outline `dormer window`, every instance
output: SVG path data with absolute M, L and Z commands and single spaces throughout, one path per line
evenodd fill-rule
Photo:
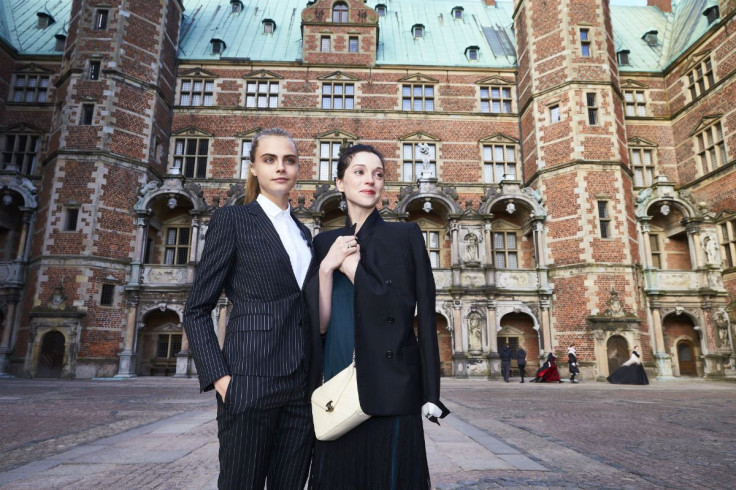
M 642 37 L 643 40 L 647 42 L 647 44 L 651 46 L 655 46 L 657 44 L 658 40 L 658 31 L 654 29 L 650 29 L 652 30 L 647 31 Z
M 240 13 L 243 9 L 243 3 L 239 0 L 231 0 L 231 12 L 234 13 Z
M 265 19 L 263 22 L 263 30 L 264 34 L 272 34 L 275 32 L 276 26 L 274 21 L 270 19 Z
M 338 2 L 333 6 L 332 17 L 332 23 L 348 23 L 348 13 L 349 13 L 347 4 L 343 2 Z
M 43 29 L 47 27 L 55 22 L 54 18 L 49 14 L 45 12 L 38 12 L 37 14 L 38 18 L 38 22 L 37 26 L 39 29 Z
M 386 5 L 382 4 L 377 4 L 379 5 L 376 5 L 375 9 L 379 17 L 385 17 L 387 13 L 387 9 Z
M 621 50 L 617 52 L 618 62 L 619 65 L 628 65 L 630 64 L 629 59 L 629 55 L 630 51 L 628 50 Z
M 226 47 L 225 42 L 219 39 L 213 38 L 212 40 L 211 38 L 212 53 L 213 55 L 217 55 L 222 54 L 222 53 Z
M 713 5 L 703 11 L 703 15 L 707 18 L 707 21 L 709 25 L 716 21 L 719 17 L 720 16 L 719 12 L 719 8 L 717 5 Z
M 470 61 L 478 61 L 479 57 L 479 47 L 477 46 L 469 46 L 465 51 L 466 58 Z
M 423 38 L 424 36 L 425 29 L 424 25 L 419 24 L 415 24 L 412 28 L 412 33 L 414 38 Z
M 452 15 L 453 19 L 457 19 L 459 20 L 463 19 L 464 11 L 463 7 L 456 7 L 452 9 Z
M 55 37 L 55 45 L 54 50 L 57 51 L 63 51 L 65 46 L 65 43 L 67 36 L 62 34 L 56 34 Z

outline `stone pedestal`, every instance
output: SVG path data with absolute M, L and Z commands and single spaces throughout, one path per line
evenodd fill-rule
M 10 362 L 10 358 L 11 350 L 7 348 L 2 347 L 0 350 L 0 379 L 12 378 L 13 376 L 9 374 Z
M 119 371 L 115 378 L 130 378 L 137 377 L 137 374 L 135 372 L 136 361 L 137 355 L 128 350 L 125 350 L 119 354 L 120 361 L 119 364 Z
M 671 358 L 669 355 L 662 353 L 655 353 L 654 356 L 656 364 L 657 370 L 657 380 L 663 381 L 670 380 L 674 380 L 672 369 L 672 365 Z
M 176 372 L 173 377 L 178 378 L 186 378 L 190 377 L 190 369 L 191 359 L 189 351 L 181 351 L 175 356 L 177 357 L 176 366 Z
M 501 362 L 499 354 L 496 352 L 491 352 L 488 356 L 489 372 L 488 379 L 493 380 L 502 379 L 501 366 Z
M 467 367 L 467 355 L 464 353 L 457 353 L 453 355 L 453 369 L 454 377 L 459 378 L 468 378 Z

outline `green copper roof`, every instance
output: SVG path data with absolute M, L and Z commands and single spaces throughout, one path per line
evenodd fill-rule
M 495 6 L 486 6 L 482 0 L 368 0 L 367 4 L 372 7 L 383 3 L 387 8 L 386 16 L 379 18 L 379 41 L 376 63 L 383 66 L 402 65 L 501 68 L 516 66 L 515 39 L 512 24 L 513 1 L 498 0 Z M 234 14 L 229 0 L 183 0 L 185 11 L 180 35 L 179 58 L 185 61 L 232 59 L 273 62 L 293 62 L 301 58 L 301 13 L 307 4 L 306 0 L 242 0 L 244 10 Z M 631 6 L 635 0 L 611 0 L 612 21 L 616 50 L 629 50 L 629 64 L 618 67 L 621 71 L 662 71 L 707 31 L 709 26 L 703 12 L 710 6 L 717 5 L 716 0 L 673 0 L 673 13 L 664 13 L 655 7 Z M 45 3 L 33 3 L 26 0 L 0 0 L 0 37 L 23 55 L 62 55 L 54 50 L 56 34 L 65 33 L 73 0 L 49 0 Z M 38 28 L 38 12 L 48 13 L 56 21 L 45 28 Z M 220 39 L 226 44 L 222 54 L 212 54 L 211 39 Z M 657 42 L 649 45 L 641 36 L 652 30 L 657 30 Z M 465 51 L 472 46 L 478 46 L 478 60 L 469 60 Z M 413 25 L 423 25 L 424 38 L 415 38 L 412 32 Z M 274 21 L 275 26 L 273 34 L 264 33 L 264 20 Z M 452 14 L 454 7 L 463 7 L 462 19 L 456 19 Z M 645 0 L 639 0 L 639 5 L 646 5 Z
M 56 42 L 56 34 L 65 34 L 71 11 L 72 0 L 50 0 L 44 3 L 25 0 L 0 0 L 0 37 L 23 55 L 56 55 L 61 56 L 62 52 L 54 50 Z M 51 16 L 54 21 L 44 28 L 38 28 L 38 13 L 43 13 Z

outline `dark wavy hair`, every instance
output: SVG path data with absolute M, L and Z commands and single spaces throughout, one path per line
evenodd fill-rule
M 362 144 L 357 144 L 345 148 L 340 154 L 337 165 L 337 178 L 342 179 L 344 178 L 345 172 L 354 157 L 357 153 L 366 152 L 376 155 L 380 160 L 383 168 L 385 169 L 386 164 L 383 156 L 377 149 L 370 145 Z

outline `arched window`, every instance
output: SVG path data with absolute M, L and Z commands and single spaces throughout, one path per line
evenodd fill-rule
M 342 2 L 339 2 L 333 5 L 332 20 L 335 23 L 348 23 L 348 5 Z

